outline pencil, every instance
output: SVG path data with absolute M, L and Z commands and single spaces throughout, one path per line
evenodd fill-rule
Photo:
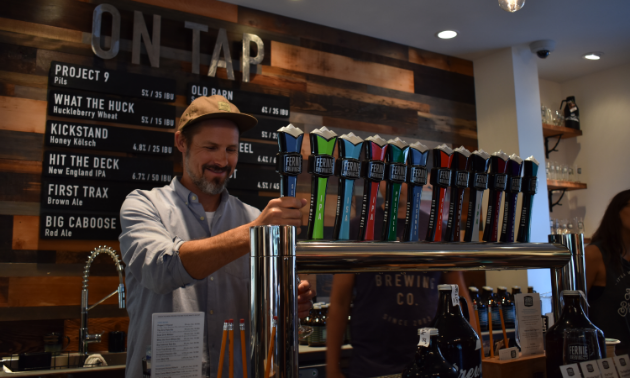
M 481 350 L 482 359 L 485 358 L 485 353 L 483 350 L 483 339 L 481 333 L 480 321 L 479 317 L 479 313 L 477 305 L 473 305 L 474 312 L 475 314 L 477 327 L 479 334 L 480 342 L 482 347 Z
M 505 348 L 508 348 L 509 346 L 509 341 L 507 337 L 506 327 L 505 325 L 504 318 L 501 305 L 499 305 L 498 309 L 500 316 L 501 323 L 503 334 L 504 340 L 504 344 Z
M 233 323 L 233 319 L 230 319 L 229 322 L 228 330 L 229 336 L 229 345 L 230 343 L 229 350 L 229 378 L 234 378 L 234 336 Z
M 274 348 L 276 329 L 277 316 L 273 316 L 272 326 L 272 330 L 270 343 L 268 352 L 266 365 L 265 374 L 264 378 L 269 378 L 270 376 L 271 369 L 272 355 Z
M 240 319 L 240 326 L 241 346 L 242 358 L 243 374 L 243 378 L 247 378 L 247 362 L 246 358 L 245 329 L 245 321 L 244 319 Z
M 489 304 L 487 308 L 488 308 L 488 317 L 489 331 L 490 351 L 490 357 L 494 359 L 494 350 L 493 333 L 492 318 L 491 305 Z
M 219 361 L 218 368 L 218 373 L 217 377 L 222 378 L 223 365 L 225 350 L 227 336 L 228 322 L 229 321 L 224 321 L 223 330 L 222 341 L 221 345 Z

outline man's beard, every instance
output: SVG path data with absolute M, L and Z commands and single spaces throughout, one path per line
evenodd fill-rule
M 200 177 L 194 174 L 189 164 L 188 163 L 188 159 L 184 159 L 184 168 L 194 184 L 204 193 L 210 195 L 216 195 L 221 193 L 225 188 L 229 180 L 229 176 L 222 181 L 218 178 L 213 179 L 210 181 L 205 178 L 204 173 L 205 169 L 209 169 L 217 171 L 231 172 L 232 168 L 228 165 L 221 167 L 217 165 L 206 165 L 202 166 L 202 172 Z

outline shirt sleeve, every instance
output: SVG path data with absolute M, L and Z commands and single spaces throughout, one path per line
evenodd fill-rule
M 152 202 L 140 191 L 135 191 L 128 195 L 121 208 L 120 217 L 122 232 L 119 238 L 122 256 L 128 270 L 146 288 L 159 294 L 167 294 L 179 288 L 198 281 L 188 274 L 181 261 L 179 254 L 179 248 L 185 242 L 176 236 L 171 236 L 161 220 L 158 210 Z

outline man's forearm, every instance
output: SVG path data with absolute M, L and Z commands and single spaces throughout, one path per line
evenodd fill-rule
M 349 304 L 346 306 L 330 306 L 327 321 L 327 344 L 326 357 L 327 369 L 335 370 L 340 368 L 341 350 L 344 336 L 348 321 Z
M 180 258 L 185 269 L 194 279 L 202 279 L 213 273 L 226 265 L 250 252 L 250 240 L 249 231 L 250 225 L 244 225 L 209 238 L 199 240 L 189 241 L 182 244 L 179 250 Z

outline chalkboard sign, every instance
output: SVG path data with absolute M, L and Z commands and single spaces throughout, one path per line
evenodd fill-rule
M 47 146 L 51 146 L 108 151 L 131 153 L 165 155 L 172 155 L 174 148 L 174 135 L 169 132 L 161 132 L 123 128 L 104 125 L 87 125 L 62 121 L 56 121 L 48 120 L 46 124 L 45 142 Z
M 239 163 L 259 164 L 268 165 L 275 165 L 276 159 L 276 155 L 278 152 L 278 146 L 274 144 L 259 143 L 253 142 L 245 142 L 241 141 L 239 144 Z
M 41 207 L 47 209 L 82 211 L 114 211 L 119 210 L 127 195 L 136 189 L 142 189 L 149 190 L 154 186 L 144 183 L 122 183 L 72 179 L 44 178 L 41 185 Z
M 54 116 L 120 123 L 156 127 L 175 128 L 176 109 L 174 106 L 158 104 L 134 99 L 118 98 L 75 91 L 68 91 L 50 90 L 48 96 L 48 115 Z
M 164 159 L 135 158 L 112 156 L 104 156 L 70 153 L 64 153 L 47 151 L 44 156 L 43 169 L 43 175 L 48 177 L 90 179 L 122 181 L 147 182 L 156 184 L 161 183 L 169 183 L 173 176 L 173 161 Z
M 258 191 L 280 191 L 280 182 L 278 174 L 273 167 L 266 167 L 258 165 L 244 164 L 239 163 L 231 176 L 227 186 L 230 189 L 236 189 Z
M 285 120 L 275 120 L 264 118 L 258 118 L 258 124 L 254 128 L 247 131 L 241 135 L 242 138 L 246 138 L 264 140 L 273 141 L 277 142 L 277 130 L 282 127 L 287 126 L 289 122 Z
M 175 101 L 176 80 L 142 75 L 85 66 L 61 62 L 52 61 L 49 73 L 49 85 L 59 87 L 76 89 L 155 100 L 171 102 Z
M 238 107 L 241 112 L 256 115 L 264 115 L 276 117 L 289 118 L 290 112 L 290 97 L 278 96 L 249 92 L 234 89 L 220 88 L 214 81 L 202 81 L 187 84 L 187 100 L 189 104 L 198 97 L 204 96 L 221 95 Z
M 95 240 L 117 240 L 121 232 L 119 217 L 119 213 L 89 213 L 77 211 L 52 211 L 42 211 L 40 215 L 40 238 L 45 239 Z

